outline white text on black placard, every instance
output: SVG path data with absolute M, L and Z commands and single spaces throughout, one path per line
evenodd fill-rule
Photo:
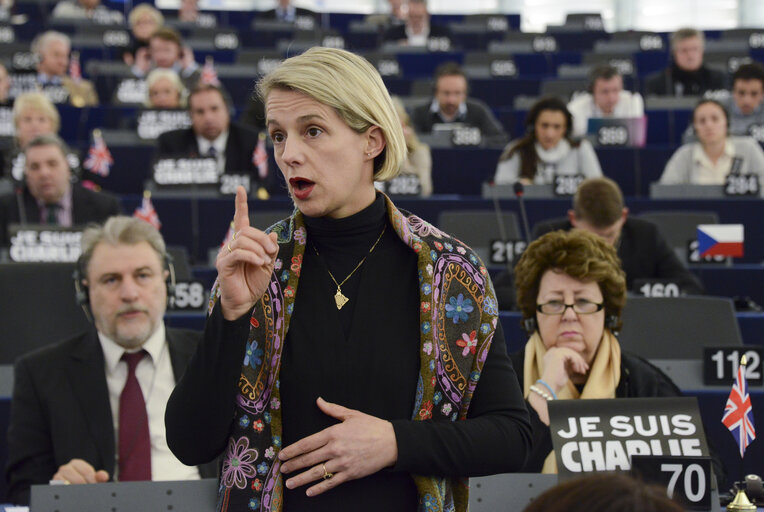
M 633 456 L 632 461 L 632 474 L 647 482 L 658 484 L 666 488 L 667 496 L 679 502 L 688 510 L 711 510 L 711 457 L 687 457 Z
M 523 240 L 492 240 L 490 244 L 490 262 L 494 264 L 503 264 L 512 263 L 518 259 L 527 246 L 527 242 Z
M 678 283 L 670 280 L 662 279 L 641 279 L 639 280 L 635 280 L 634 291 L 645 297 L 678 297 L 682 295 L 682 291 Z
M 197 281 L 191 281 L 189 282 L 178 282 L 175 286 L 175 293 L 170 299 L 170 308 L 174 310 L 200 310 L 204 308 L 207 301 L 207 290 L 201 282 Z
M 9 251 L 10 259 L 15 262 L 74 262 L 79 258 L 81 251 L 81 232 L 38 229 L 20 229 L 11 238 L 11 243 Z
M 726 177 L 723 190 L 726 196 L 758 196 L 760 191 L 760 183 L 757 175 L 753 174 L 730 174 Z
M 571 196 L 575 194 L 580 183 L 585 179 L 583 175 L 579 174 L 569 175 L 563 175 L 559 174 L 554 176 L 553 190 L 554 196 Z

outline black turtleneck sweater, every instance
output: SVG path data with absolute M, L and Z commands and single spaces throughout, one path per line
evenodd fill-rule
M 399 454 L 396 465 L 366 477 L 347 482 L 315 498 L 305 496 L 307 486 L 292 490 L 284 488 L 284 511 L 326 511 L 347 510 L 415 512 L 417 500 L 412 474 L 459 476 L 471 476 L 520 470 L 529 450 L 530 429 L 527 410 L 499 327 L 471 403 L 468 421 L 453 422 L 412 421 L 419 366 L 419 302 L 416 254 L 397 237 L 387 217 L 384 199 L 380 194 L 369 207 L 346 219 L 304 218 L 308 235 L 292 318 L 284 345 L 280 377 L 284 447 L 338 422 L 317 409 L 316 397 L 393 422 Z M 166 420 L 171 449 L 186 464 L 218 455 L 226 445 L 248 329 L 248 315 L 234 322 L 226 322 L 217 307 L 207 322 L 204 340 L 168 404 Z M 367 254 L 367 259 L 341 288 L 349 302 L 338 312 L 334 299 L 336 287 L 328 271 L 341 283 Z M 385 228 L 377 248 L 368 252 Z M 209 440 L 200 447 L 199 439 Z

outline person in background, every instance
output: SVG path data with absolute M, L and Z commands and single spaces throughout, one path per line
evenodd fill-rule
M 177 109 L 186 107 L 186 91 L 179 77 L 175 71 L 168 69 L 155 69 L 149 73 L 146 80 L 147 84 L 147 97 L 145 105 L 147 108 L 162 109 Z
M 23 149 L 28 142 L 39 135 L 56 134 L 60 127 L 60 116 L 58 110 L 44 92 L 27 92 L 19 95 L 15 100 L 12 113 L 15 133 L 13 144 L 2 154 L 3 172 L 5 177 L 10 178 L 17 182 L 23 181 L 25 162 Z M 72 170 L 78 173 L 80 164 L 79 156 L 75 152 L 69 151 L 66 156 L 67 163 Z
M 100 0 L 61 0 L 56 5 L 51 14 L 52 18 L 64 19 L 85 20 L 89 20 L 101 25 L 120 25 L 124 24 L 124 16 L 121 12 L 110 9 L 102 4 Z
M 0 107 L 12 106 L 13 100 L 9 94 L 11 85 L 11 81 L 10 76 L 6 67 L 0 61 Z
M 409 174 L 418 176 L 421 184 L 421 197 L 429 197 L 432 193 L 432 160 L 429 146 L 421 142 L 411 124 L 409 116 L 402 102 L 396 97 L 392 97 L 393 104 L 400 120 L 403 131 L 406 144 L 407 153 L 406 157 L 401 166 L 401 174 Z
M 344 50 L 316 47 L 283 62 L 257 84 L 264 101 L 275 158 L 296 207 L 291 217 L 275 225 L 269 234 L 250 226 L 246 194 L 240 186 L 235 200 L 234 235 L 217 256 L 218 279 L 203 341 L 169 401 L 166 419 L 169 446 L 180 459 L 192 465 L 224 454 L 219 491 L 219 512 L 255 509 L 270 503 L 272 512 L 358 510 L 368 512 L 467 511 L 469 502 L 467 476 L 515 471 L 524 462 L 530 435 L 524 403 L 508 358 L 488 273 L 471 250 L 415 215 L 402 212 L 373 185 L 397 176 L 406 151 L 400 123 L 381 77 L 367 60 Z
M 151 35 L 157 30 L 164 25 L 164 17 L 158 10 L 148 3 L 141 3 L 134 7 L 129 13 L 128 20 L 131 36 L 130 46 L 123 52 L 122 57 L 125 64 L 132 67 L 135 61 L 137 51 L 147 52 Z
M 729 137 L 728 132 L 730 124 L 728 114 L 723 105 L 716 100 L 706 99 L 700 101 L 693 110 L 692 123 L 698 142 L 685 144 L 678 148 L 667 163 L 659 182 L 665 184 L 722 185 L 731 172 L 743 175 L 756 175 L 760 184 L 764 184 L 764 152 L 756 141 L 750 137 Z M 764 187 L 760 187 L 760 192 L 764 196 Z
M 186 89 L 190 90 L 199 82 L 201 75 L 201 69 L 194 60 L 193 51 L 189 48 L 184 46 L 182 38 L 176 30 L 168 27 L 161 27 L 150 36 L 148 52 L 137 52 L 135 63 L 132 68 L 133 75 L 143 79 L 152 69 L 170 69 L 175 71 L 180 77 Z
M 523 253 L 515 268 L 517 299 L 524 326 L 530 337 L 523 350 L 510 355 L 527 403 L 533 431 L 533 448 L 523 468 L 524 472 L 558 473 L 550 432 L 549 405 L 550 400 L 667 397 L 681 396 L 681 392 L 672 380 L 649 362 L 622 349 L 615 334 L 621 327 L 621 315 L 627 299 L 626 279 L 614 247 L 599 236 L 581 229 L 567 232 L 559 231 L 548 233 L 531 243 Z M 714 456 L 714 469 L 719 482 L 726 482 L 723 464 Z
M 70 339 L 38 350 L 19 359 L 15 365 L 10 424 L 8 431 L 8 501 L 27 504 L 31 485 L 46 484 L 51 480 L 69 484 L 146 480 L 188 480 L 217 476 L 215 464 L 196 467 L 184 465 L 174 457 L 167 446 L 163 419 L 167 400 L 176 382 L 182 375 L 201 336 L 198 332 L 165 327 L 163 319 L 168 297 L 168 277 L 166 247 L 161 235 L 151 224 L 136 218 L 118 216 L 109 218 L 103 226 L 89 227 L 82 235 L 82 255 L 78 263 L 77 287 L 94 325 L 89 330 Z
M 71 48 L 70 38 L 61 32 L 53 31 L 46 31 L 34 39 L 31 44 L 31 50 L 37 59 L 37 83 L 48 95 L 54 103 L 66 102 L 76 107 L 93 106 L 99 103 L 98 96 L 91 81 L 80 78 L 73 78 L 68 76 Z M 66 94 L 59 96 L 54 92 L 57 88 L 61 88 Z
M 589 91 L 585 93 L 575 94 L 567 107 L 573 117 L 573 137 L 582 137 L 587 134 L 588 119 L 593 118 L 640 118 L 644 116 L 644 105 L 641 94 L 623 90 L 623 78 L 616 68 L 607 64 L 594 67 L 589 76 Z
M 494 180 L 496 184 L 511 184 L 518 181 L 525 184 L 553 184 L 556 175 L 581 175 L 585 177 L 598 177 L 603 175 L 594 149 L 587 140 L 576 141 L 572 136 L 573 124 L 572 116 L 562 99 L 554 97 L 541 98 L 532 106 L 526 117 L 526 135 L 520 139 L 512 142 L 506 147 L 499 159 Z
M 25 185 L 21 190 L 0 198 L 0 245 L 8 245 L 8 225 L 12 223 L 28 224 L 44 224 L 67 227 L 86 224 L 90 222 L 102 222 L 110 216 L 119 214 L 120 208 L 118 199 L 106 193 L 97 193 L 72 182 L 72 173 L 66 159 L 68 149 L 63 141 L 54 134 L 36 136 L 24 146 L 25 164 Z
M 405 23 L 392 25 L 387 29 L 383 35 L 383 42 L 395 43 L 402 45 L 416 47 L 426 47 L 431 39 L 445 39 L 450 41 L 451 35 L 450 30 L 445 26 L 437 24 L 431 24 L 426 0 L 409 0 Z
M 764 140 L 764 108 L 762 104 L 764 100 L 764 66 L 757 62 L 751 62 L 740 66 L 734 73 L 731 98 L 726 99 L 721 103 L 726 107 L 729 117 L 729 135 L 738 136 L 754 136 L 758 140 Z M 694 128 L 690 123 L 682 138 L 683 143 L 689 143 L 697 141 Z
M 446 62 L 438 67 L 435 72 L 434 98 L 428 103 L 413 108 L 411 115 L 412 124 L 418 134 L 429 134 L 439 128 L 460 126 L 478 128 L 482 136 L 488 144 L 493 145 L 504 144 L 508 138 L 504 129 L 492 113 L 490 107 L 480 100 L 468 98 L 468 83 L 466 75 L 456 62 Z
M 277 0 L 277 4 L 275 8 L 261 12 L 257 17 L 266 20 L 275 20 L 290 23 L 296 23 L 304 28 L 314 28 L 316 21 L 316 13 L 308 9 L 297 7 L 292 4 L 291 0 Z
M 636 281 L 646 279 L 665 279 L 676 283 L 684 294 L 703 294 L 704 290 L 700 281 L 681 263 L 676 254 L 663 237 L 655 224 L 628 214 L 629 210 L 625 205 L 622 192 L 616 182 L 606 177 L 585 179 L 579 186 L 573 198 L 572 209 L 568 210 L 568 220 L 555 220 L 537 223 L 533 230 L 533 239 L 552 231 L 561 230 L 581 229 L 596 234 L 615 247 L 624 270 L 628 289 L 633 290 Z
M 667 497 L 666 489 L 659 485 L 651 485 L 624 473 L 592 474 L 562 482 L 536 497 L 522 512 L 683 512 L 684 508 Z
M 675 96 L 699 96 L 709 91 L 726 90 L 727 80 L 725 73 L 710 68 L 703 63 L 705 38 L 703 32 L 690 28 L 681 28 L 671 35 L 671 48 L 672 62 L 667 68 L 646 78 L 644 91 L 646 95 Z
M 408 12 L 408 0 L 387 0 L 388 7 L 387 11 L 385 11 L 368 15 L 365 19 L 366 24 L 376 25 L 382 28 L 387 28 L 406 24 Z

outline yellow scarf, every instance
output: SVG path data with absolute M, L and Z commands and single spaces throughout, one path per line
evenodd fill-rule
M 615 391 L 620 379 L 621 353 L 619 342 L 611 332 L 606 329 L 603 335 L 593 361 L 583 390 L 580 394 L 575 385 L 569 380 L 565 388 L 557 393 L 557 399 L 606 399 L 615 397 Z M 526 400 L 529 395 L 531 386 L 543 375 L 543 360 L 547 350 L 539 334 L 535 332 L 527 343 L 525 348 L 523 389 Z M 542 473 L 557 473 L 554 451 L 551 451 L 544 462 Z

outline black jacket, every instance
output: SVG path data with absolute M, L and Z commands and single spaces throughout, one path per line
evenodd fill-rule
M 95 328 L 66 341 L 48 346 L 21 357 L 16 363 L 14 373 L 14 386 L 8 437 L 8 461 L 6 472 L 8 487 L 7 501 L 22 504 L 29 502 L 30 485 L 47 483 L 60 466 L 75 458 L 83 459 L 98 469 L 104 469 L 113 478 L 115 463 L 115 437 L 105 372 L 104 356 Z M 201 337 L 201 333 L 185 330 L 167 329 L 166 334 L 175 381 L 180 379 Z M 199 466 L 200 475 L 204 478 L 214 477 L 218 474 L 215 462 Z
M 687 72 L 680 69 L 673 64 L 657 73 L 648 76 L 645 81 L 644 95 L 679 96 L 701 96 L 707 91 L 727 89 L 727 78 L 725 74 L 719 71 L 711 69 L 704 65 L 699 70 L 692 72 Z
M 75 184 L 72 188 L 72 225 L 83 225 L 93 222 L 101 223 L 110 217 L 121 213 L 119 201 L 116 197 L 104 192 L 95 192 Z M 10 194 L 0 198 L 0 247 L 9 245 L 8 225 L 13 223 L 26 224 L 40 224 L 40 212 L 36 200 L 25 186 L 20 194 Z M 24 218 L 20 218 L 20 211 L 23 212 Z M 21 209 L 19 202 L 24 205 Z
M 409 39 L 406 33 L 406 24 L 399 24 L 391 27 L 384 32 L 383 37 L 383 42 L 396 42 Z M 451 31 L 445 26 L 431 23 L 428 38 L 444 38 L 451 39 Z

